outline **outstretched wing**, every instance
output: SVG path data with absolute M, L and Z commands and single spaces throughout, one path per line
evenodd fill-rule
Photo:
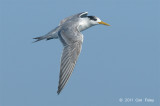
M 67 30 L 66 33 L 64 34 L 64 33 L 61 33 L 60 37 L 59 37 L 61 40 L 64 46 L 64 47 L 61 59 L 60 73 L 59 78 L 59 82 L 58 89 L 57 93 L 59 94 L 64 87 L 67 82 L 73 71 L 77 60 L 80 53 L 83 39 L 83 35 L 79 32 L 77 32 L 75 30 L 75 32 L 73 33 L 69 32 L 71 33 L 67 33 Z M 74 39 L 67 38 L 67 35 L 64 35 L 67 34 L 75 34 L 75 33 L 76 32 L 76 36 L 77 38 L 78 39 L 74 38 Z
M 68 20 L 72 19 L 70 18 L 79 17 L 84 17 L 88 15 L 88 12 L 83 12 L 78 14 L 77 14 L 66 18 L 61 21 L 60 24 L 61 25 Z

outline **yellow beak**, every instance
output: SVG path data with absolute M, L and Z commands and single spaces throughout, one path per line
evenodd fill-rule
M 112 26 L 102 21 L 97 23 L 101 24 L 106 25 L 108 26 Z

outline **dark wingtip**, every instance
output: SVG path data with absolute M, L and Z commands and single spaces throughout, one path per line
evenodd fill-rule
M 59 95 L 61 93 L 62 89 L 59 87 L 58 86 L 57 94 Z
M 59 89 L 57 92 L 58 96 L 60 93 Z

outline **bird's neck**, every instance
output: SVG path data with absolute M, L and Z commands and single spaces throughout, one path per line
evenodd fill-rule
M 87 19 L 84 19 L 80 21 L 79 24 L 78 29 L 79 31 L 83 31 L 87 29 L 92 26 L 94 26 L 90 23 L 89 22 Z

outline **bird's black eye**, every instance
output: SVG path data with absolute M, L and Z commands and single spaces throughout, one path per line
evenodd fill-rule
M 94 16 L 89 16 L 87 17 L 91 20 L 97 21 L 97 18 Z

